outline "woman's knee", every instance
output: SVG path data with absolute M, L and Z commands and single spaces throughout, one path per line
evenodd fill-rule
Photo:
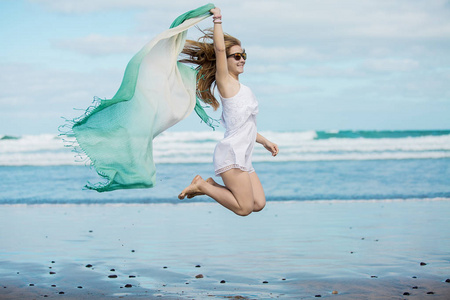
M 254 205 L 253 203 L 249 203 L 243 202 L 245 203 L 241 203 L 240 207 L 234 211 L 237 215 L 242 216 L 247 216 L 253 212 L 254 210 Z
M 263 200 L 255 200 L 255 202 L 253 208 L 253 212 L 258 212 L 260 211 L 265 207 L 266 203 L 265 199 Z

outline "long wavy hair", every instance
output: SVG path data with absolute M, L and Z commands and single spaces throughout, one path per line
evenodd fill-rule
M 192 40 L 187 40 L 181 53 L 182 53 L 188 56 L 178 61 L 186 63 L 197 65 L 196 70 L 198 70 L 196 91 L 197 95 L 203 102 L 212 106 L 215 111 L 220 105 L 216 98 L 214 96 L 214 90 L 216 86 L 215 78 L 216 70 L 216 58 L 213 41 L 213 29 L 208 29 L 206 30 L 201 30 L 204 35 L 196 41 Z M 229 55 L 229 51 L 231 47 L 236 45 L 241 46 L 240 40 L 228 34 L 224 33 L 224 37 L 226 50 L 226 54 Z

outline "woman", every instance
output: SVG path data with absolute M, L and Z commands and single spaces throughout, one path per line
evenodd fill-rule
M 242 48 L 240 41 L 233 37 L 223 33 L 221 11 L 217 7 L 209 11 L 213 14 L 214 27 L 212 36 L 213 44 L 204 41 L 211 39 L 211 34 L 205 34 L 202 42 L 188 41 L 183 52 L 191 57 L 182 61 L 199 65 L 197 92 L 204 102 L 212 105 L 215 110 L 220 105 L 211 92 L 211 87 L 213 83 L 217 86 L 223 107 L 222 120 L 226 129 L 224 139 L 217 144 L 214 153 L 214 165 L 216 175 L 222 177 L 224 186 L 217 183 L 211 178 L 204 180 L 198 174 L 188 186 L 179 195 L 179 199 L 190 198 L 200 195 L 208 195 L 222 205 L 242 217 L 263 209 L 266 201 L 264 191 L 260 181 L 252 166 L 252 155 L 255 142 L 261 144 L 275 157 L 278 153 L 278 146 L 256 132 L 256 115 L 258 111 L 258 105 L 255 97 L 249 88 L 239 83 L 239 75 L 244 72 L 246 53 Z

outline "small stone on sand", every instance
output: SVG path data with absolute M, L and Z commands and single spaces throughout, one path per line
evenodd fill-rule
M 52 275 L 56 274 L 57 273 L 52 271 L 50 272 L 48 273 Z
M 194 266 L 197 268 L 198 268 L 202 267 L 199 265 Z
M 421 262 L 420 265 L 423 266 L 427 265 L 427 263 L 423 262 Z
M 131 288 L 133 286 L 131 284 L 127 284 L 126 283 L 125 288 Z
M 78 286 L 77 288 L 82 289 L 83 287 L 82 286 Z
M 34 286 L 34 284 L 29 284 L 29 286 Z
M 445 281 L 446 283 L 450 283 L 450 279 L 446 279 Z
M 378 276 L 372 275 L 371 278 L 378 278 Z
M 58 293 L 62 295 L 63 294 L 66 294 L 62 291 Z
M 133 275 L 129 275 L 129 278 L 135 278 L 137 276 Z
M 333 294 L 338 294 L 338 290 L 337 292 L 336 290 L 331 293 Z
M 314 296 L 316 297 L 323 297 L 319 294 L 317 295 Z
M 404 291 L 403 295 L 407 296 L 411 294 L 409 292 L 405 292 Z
M 203 274 L 199 274 L 194 277 L 196 278 L 204 278 Z
M 266 284 L 268 283 L 268 281 L 264 281 L 261 283 Z
M 221 280 L 221 281 L 219 282 L 223 284 L 227 282 L 225 280 Z
M 115 275 L 110 275 L 107 277 L 112 278 L 116 278 L 119 276 Z
M 92 264 L 88 264 L 84 267 L 89 268 L 93 267 L 92 266 Z
M 412 289 L 418 289 L 418 286 L 413 286 Z
M 429 292 L 427 292 L 427 294 L 432 295 L 435 293 L 431 291 Z
M 111 272 L 115 272 L 115 269 L 110 269 Z

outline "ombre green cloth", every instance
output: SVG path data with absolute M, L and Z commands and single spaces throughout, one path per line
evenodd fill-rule
M 154 186 L 156 170 L 153 158 L 153 139 L 162 132 L 188 116 L 194 109 L 203 121 L 212 126 L 212 119 L 205 113 L 196 96 L 196 70 L 188 66 L 178 62 L 178 57 L 182 50 L 186 40 L 187 30 L 212 14 L 208 11 L 213 8 L 214 4 L 208 4 L 188 12 L 175 19 L 170 28 L 160 34 L 148 43 L 131 59 L 126 68 L 121 86 L 112 99 L 98 99 L 97 106 L 87 110 L 82 117 L 74 121 L 72 128 L 73 133 L 80 148 L 90 159 L 98 174 L 107 180 L 96 184 L 88 183 L 87 188 L 102 192 L 120 189 L 149 188 Z

